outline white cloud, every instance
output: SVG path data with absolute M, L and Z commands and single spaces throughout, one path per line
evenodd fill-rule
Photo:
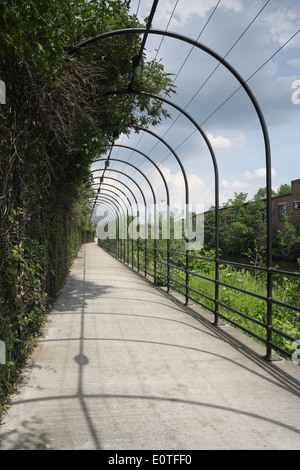
M 245 171 L 245 172 L 243 176 L 248 179 L 259 178 L 259 179 L 266 178 L 266 168 L 260 168 L 255 170 L 253 171 L 255 172 Z M 276 176 L 276 170 L 272 168 L 271 171 L 271 176 L 274 177 Z
M 191 204 L 204 204 L 207 208 L 214 203 L 214 189 L 211 185 L 207 184 L 196 174 L 191 173 L 187 174 L 189 193 L 189 200 Z M 179 206 L 185 203 L 185 190 L 183 176 L 181 172 L 172 173 L 169 167 L 159 165 L 167 182 L 170 194 L 170 204 Z M 161 181 L 157 175 L 154 185 L 158 195 L 157 199 L 158 201 L 165 200 L 165 192 L 163 192 Z
M 196 16 L 205 17 L 216 5 L 216 0 L 210 0 L 190 0 L 188 1 L 183 1 L 178 3 L 173 14 L 172 20 L 169 27 L 172 30 L 179 26 L 186 26 L 191 18 Z M 174 2 L 165 0 L 159 3 L 154 18 L 153 27 L 166 27 L 167 24 L 174 9 Z M 228 10 L 232 10 L 238 12 L 242 10 L 242 0 L 223 0 L 222 7 Z M 138 16 L 142 19 L 149 15 L 149 5 L 147 1 L 139 12 Z
M 207 137 L 208 137 L 212 145 L 215 150 L 227 150 L 237 146 L 241 146 L 244 145 L 245 141 L 245 137 L 241 134 L 231 140 L 226 137 L 220 136 L 218 136 L 214 137 L 212 133 L 207 133 Z
M 299 70 L 300 70 L 300 58 L 292 58 L 294 59 L 290 59 L 287 63 L 287 64 L 292 66 L 294 69 Z
M 223 179 L 221 183 L 221 185 L 223 188 L 235 190 L 239 189 L 245 191 L 243 190 L 249 187 L 249 183 L 244 183 L 246 182 L 235 180 L 237 181 L 231 182 L 225 179 Z
M 272 42 L 277 42 L 281 44 L 285 43 L 287 39 L 291 36 L 291 31 L 295 32 L 298 28 L 299 16 L 300 10 L 298 2 L 294 2 L 293 8 L 276 8 L 276 1 L 273 6 L 274 7 L 273 12 L 269 13 L 264 19 L 265 23 L 269 26 L 267 31 L 271 38 Z M 291 41 L 286 47 L 291 47 L 295 45 L 295 41 Z M 282 1 L 280 1 L 280 6 L 282 5 Z
M 230 140 L 224 137 L 220 136 L 215 137 L 210 133 L 207 134 L 207 135 L 213 147 L 217 150 L 226 150 L 230 148 L 231 147 L 231 143 Z

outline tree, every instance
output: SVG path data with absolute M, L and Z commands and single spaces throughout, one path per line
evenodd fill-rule
M 291 194 L 291 186 L 288 184 L 281 184 L 276 193 L 276 195 L 280 196 L 287 195 Z
M 235 256 L 241 256 L 246 255 L 250 257 L 255 264 L 264 262 L 266 246 L 265 204 L 263 200 L 259 198 L 246 203 L 247 193 L 240 193 L 235 193 L 234 199 L 230 199 L 225 203 L 220 211 L 220 230 L 219 228 L 221 254 Z M 215 246 L 215 211 L 210 211 L 205 218 L 205 249 L 213 249 Z
M 266 187 L 261 187 L 254 196 L 254 200 L 265 199 L 266 199 L 267 189 Z M 271 195 L 274 196 L 276 195 L 276 192 L 273 190 L 271 190 Z
M 275 237 L 274 244 L 274 253 L 275 257 L 282 258 L 288 260 L 296 260 L 300 255 L 300 229 L 299 224 L 293 222 L 293 217 L 290 215 L 284 215 L 284 224 L 283 229 L 278 230 Z

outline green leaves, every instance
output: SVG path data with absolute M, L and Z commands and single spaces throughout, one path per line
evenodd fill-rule
M 127 90 L 132 78 L 132 58 L 139 50 L 141 37 L 137 34 L 121 35 L 106 39 L 71 55 L 68 48 L 83 40 L 106 31 L 139 26 L 137 18 L 128 14 L 128 10 L 122 0 L 13 0 L 0 3 L 1 29 L 0 60 L 1 78 L 7 84 L 7 106 L 0 106 L 0 172 L 1 176 L 0 195 L 0 334 L 8 346 L 8 365 L 0 368 L 0 400 L 13 388 L 18 369 L 29 353 L 35 337 L 43 323 L 47 310 L 61 287 L 73 258 L 82 242 L 93 237 L 94 232 L 88 221 L 87 192 L 91 163 L 106 147 L 116 129 L 127 134 L 133 125 L 145 126 L 158 123 L 168 114 L 160 101 L 131 95 L 107 95 L 108 92 Z M 135 89 L 157 94 L 170 88 L 170 79 L 165 73 L 162 64 L 151 60 L 134 83 Z

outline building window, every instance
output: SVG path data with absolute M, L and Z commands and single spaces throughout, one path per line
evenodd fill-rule
M 294 210 L 300 210 L 300 201 L 296 202 L 294 202 L 293 206 Z
M 286 213 L 286 204 L 283 204 L 278 206 L 278 220 L 280 221 L 284 221 Z

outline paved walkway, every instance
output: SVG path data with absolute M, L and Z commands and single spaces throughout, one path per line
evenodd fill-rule
M 300 417 L 299 384 L 300 372 L 298 367 L 284 360 L 270 364 L 263 360 L 264 348 L 229 326 L 216 328 L 211 323 L 212 317 L 202 311 L 202 318 L 198 321 L 182 307 L 93 243 L 84 245 L 74 263 L 62 293 L 50 315 L 46 331 L 25 371 L 25 379 L 15 396 L 1 428 L 1 449 L 76 449 L 132 450 L 255 449 L 300 449 Z

